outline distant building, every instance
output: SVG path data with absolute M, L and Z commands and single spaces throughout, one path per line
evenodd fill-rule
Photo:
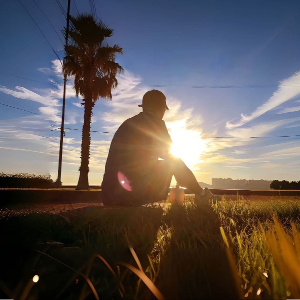
M 265 190 L 270 189 L 270 185 L 272 181 L 264 180 L 252 180 L 240 179 L 234 180 L 230 178 L 212 178 L 212 188 L 217 189 L 239 189 L 260 190 Z

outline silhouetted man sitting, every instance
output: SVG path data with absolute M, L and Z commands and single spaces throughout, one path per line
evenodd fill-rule
M 153 90 L 144 94 L 142 104 L 143 112 L 125 121 L 116 132 L 112 140 L 105 168 L 105 172 L 102 183 L 103 201 L 105 205 L 114 206 L 133 206 L 165 200 L 167 197 L 171 181 L 173 174 L 176 179 L 178 184 L 187 188 L 193 193 L 200 196 L 202 189 L 199 185 L 194 175 L 181 159 L 176 158 L 170 154 L 170 149 L 172 142 L 167 129 L 165 123 L 162 119 L 166 110 L 168 110 L 165 96 L 161 91 Z

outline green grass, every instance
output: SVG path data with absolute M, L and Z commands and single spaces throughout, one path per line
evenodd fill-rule
M 92 207 L 71 211 L 60 211 L 55 214 L 41 211 L 24 215 L 13 214 L 0 221 L 1 234 L 4 238 L 1 243 L 1 261 L 3 277 L 0 283 L 3 293 L 0 297 L 19 298 L 32 278 L 37 273 L 40 277 L 39 282 L 30 288 L 28 299 L 95 299 L 95 293 L 101 299 L 154 299 L 160 295 L 155 293 L 155 288 L 167 299 L 227 299 L 240 298 L 245 294 L 247 298 L 274 299 L 283 299 L 297 295 L 297 288 L 290 288 L 285 273 L 276 260 L 281 254 L 272 252 L 269 244 L 278 245 L 271 237 L 276 236 L 273 216 L 275 212 L 290 237 L 299 225 L 300 200 L 275 198 L 268 201 L 255 201 L 251 202 L 241 199 L 237 201 L 221 201 L 217 203 L 196 205 L 188 195 L 183 207 L 169 206 L 162 207 L 151 205 L 147 207 L 121 208 Z M 222 226 L 230 248 L 227 248 L 220 233 L 220 226 Z M 95 254 L 101 255 L 91 261 Z M 147 281 L 145 274 L 152 282 Z M 231 267 L 230 261 L 236 266 Z M 290 223 L 295 222 L 295 228 Z M 95 288 L 94 294 L 91 287 Z

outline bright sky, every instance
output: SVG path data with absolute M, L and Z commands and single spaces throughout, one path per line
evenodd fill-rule
M 186 145 L 186 153 L 181 148 L 176 150 L 184 153 L 186 162 L 191 166 L 198 180 L 209 183 L 213 177 L 230 177 L 236 179 L 274 179 L 299 180 L 300 164 L 300 137 L 294 137 L 300 133 L 300 1 L 223 1 L 190 1 L 184 0 L 147 1 L 95 0 L 97 15 L 110 27 L 114 29 L 114 36 L 106 41 L 111 45 L 117 42 L 123 49 L 125 55 L 116 58 L 126 71 L 119 79 L 119 87 L 114 92 L 112 101 L 99 100 L 94 109 L 92 130 L 109 133 L 92 133 L 90 172 L 90 184 L 101 184 L 107 153 L 112 136 L 122 121 L 141 111 L 137 106 L 147 90 L 155 88 L 165 93 L 170 111 L 164 116 L 174 142 Z M 0 8 L 0 65 L 0 172 L 16 173 L 21 172 L 40 174 L 50 174 L 54 180 L 57 175 L 59 131 L 52 131 L 60 126 L 62 95 L 62 78 L 60 64 L 49 45 L 28 14 L 17 0 L 1 1 Z M 66 127 L 74 130 L 66 130 L 64 149 L 62 178 L 63 184 L 76 184 L 78 179 L 83 109 L 80 105 L 80 99 L 75 98 L 71 80 L 68 84 L 66 115 Z M 61 58 L 64 56 L 62 44 L 49 22 L 32 0 L 20 0 L 29 11 Z M 35 0 L 52 23 L 62 40 L 61 31 L 66 21 L 56 1 L 52 0 Z M 79 13 L 90 13 L 89 0 L 76 0 Z M 37 114 L 6 107 L 1 104 L 8 104 Z M 66 11 L 68 0 L 58 0 Z M 71 13 L 76 16 L 77 11 L 72 0 Z M 233 138 L 219 139 L 212 137 L 227 136 Z M 249 139 L 258 135 L 261 139 Z M 283 135 L 292 137 L 278 138 Z

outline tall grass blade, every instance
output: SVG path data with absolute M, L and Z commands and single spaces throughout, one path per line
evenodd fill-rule
M 146 274 L 138 269 L 127 263 L 121 262 L 119 262 L 119 264 L 124 266 L 130 270 L 138 276 L 145 284 L 150 290 L 153 294 L 158 300 L 163 300 L 165 299 L 161 293 L 154 284 L 147 276 Z
M 92 283 L 88 277 L 86 277 L 86 275 L 79 271 L 73 268 L 58 260 L 54 258 L 46 253 L 44 253 L 38 250 L 35 250 L 38 252 L 44 255 L 61 264 L 75 272 L 79 274 L 86 280 L 92 291 L 96 299 L 99 300 L 99 297 Z
M 2 290 L 5 294 L 11 298 L 13 298 L 13 294 L 12 292 L 0 278 L 0 286 Z
M 129 241 L 128 236 L 126 229 L 125 230 L 125 237 L 127 241 L 128 246 L 132 255 L 138 266 L 141 271 L 144 272 L 141 264 L 139 259 Z
M 274 261 L 280 272 L 284 278 L 285 283 L 287 287 L 290 291 L 293 298 L 300 298 L 300 262 L 299 257 L 296 252 L 296 246 L 294 246 L 292 241 L 290 237 L 285 232 L 282 226 L 279 222 L 277 217 L 274 215 L 274 229 L 267 232 L 266 237 L 266 242 L 273 257 Z M 294 239 L 299 233 L 296 228 L 293 228 L 295 234 Z
M 238 271 L 236 266 L 236 262 L 231 249 L 229 246 L 228 240 L 227 238 L 224 230 L 223 227 L 220 227 L 220 231 L 224 242 L 226 245 L 225 249 L 226 255 L 228 259 L 229 264 L 233 278 L 235 283 L 236 289 L 236 291 L 238 294 L 239 299 L 243 299 L 244 297 L 241 288 L 242 282 L 241 284 L 241 279 L 239 276 Z
M 118 281 L 120 280 L 119 279 L 117 275 L 110 265 L 109 264 L 102 256 L 98 254 L 94 254 L 91 259 L 86 273 L 86 277 L 88 277 L 90 273 L 93 262 L 96 258 L 99 258 L 106 266 L 112 274 Z M 85 285 L 82 290 L 79 298 L 80 300 L 86 298 L 84 297 L 85 293 Z M 123 298 L 123 294 L 119 288 L 119 292 L 122 298 Z M 122 288 L 123 292 L 124 290 L 124 289 L 123 285 L 119 282 L 119 283 Z

